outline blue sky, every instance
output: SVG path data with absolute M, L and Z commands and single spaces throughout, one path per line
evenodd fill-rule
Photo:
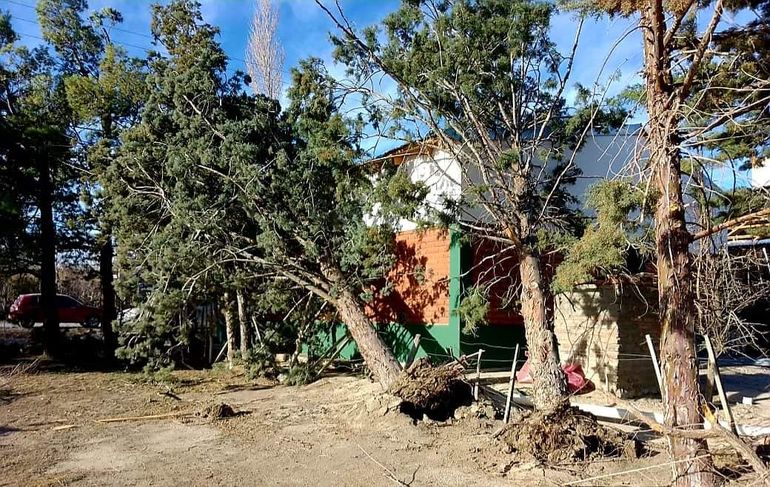
M 639 74 L 642 58 L 640 38 L 633 19 L 603 18 L 585 21 L 572 76 L 573 82 L 590 87 L 597 83 L 609 87 L 608 95 L 616 94 L 623 87 L 641 80 Z M 302 58 L 314 56 L 326 61 L 330 72 L 337 77 L 343 77 L 344 68 L 334 65 L 331 59 L 332 48 L 327 38 L 334 26 L 312 0 L 277 0 L 280 15 L 279 36 L 286 53 L 286 72 Z M 242 69 L 253 4 L 253 0 L 201 0 L 203 14 L 206 21 L 220 28 L 220 40 L 231 61 L 232 67 Z M 125 20 L 119 31 L 112 32 L 114 40 L 127 48 L 130 53 L 139 56 L 144 54 L 143 49 L 152 48 L 149 34 L 150 8 L 151 0 L 90 0 L 89 7 L 95 10 L 107 6 L 114 7 L 123 13 Z M 398 0 L 342 0 L 341 4 L 347 16 L 356 26 L 361 27 L 376 23 L 397 7 Z M 31 45 L 39 44 L 40 31 L 35 20 L 34 0 L 0 0 L 0 9 L 11 12 L 16 30 L 22 35 L 22 42 Z M 572 14 L 562 13 L 552 19 L 552 38 L 564 52 L 568 51 L 574 39 L 577 24 Z M 391 144 L 381 142 L 375 151 L 380 152 Z
M 634 32 L 616 46 L 603 70 L 602 65 L 609 55 L 614 43 L 633 26 L 633 20 L 604 18 L 590 21 L 585 25 L 574 71 L 574 81 L 591 86 L 598 78 L 605 85 L 611 75 L 620 74 L 620 79 L 613 83 L 613 93 L 625 84 L 637 80 L 641 59 L 638 32 Z M 312 55 L 327 61 L 333 74 L 342 75 L 343 69 L 331 64 L 331 47 L 328 41 L 328 33 L 334 28 L 322 11 L 310 0 L 279 0 L 280 17 L 279 36 L 286 52 L 286 71 L 301 59 Z M 206 21 L 220 28 L 222 44 L 236 67 L 242 67 L 253 0 L 202 0 L 202 10 Z M 151 41 L 149 37 L 150 1 L 140 0 L 90 0 L 89 7 L 95 10 L 107 6 L 114 7 L 123 13 L 125 20 L 120 30 L 112 33 L 114 39 L 125 46 L 132 54 L 143 55 L 142 47 L 151 49 Z M 0 9 L 11 12 L 16 30 L 21 33 L 23 42 L 32 45 L 39 43 L 40 32 L 35 20 L 34 0 L 0 0 Z M 367 0 L 345 0 L 341 2 L 346 14 L 357 26 L 362 27 L 378 22 L 397 7 L 398 0 L 371 1 Z M 560 14 L 553 21 L 552 37 L 566 51 L 571 45 L 575 33 L 576 23 L 570 14 Z

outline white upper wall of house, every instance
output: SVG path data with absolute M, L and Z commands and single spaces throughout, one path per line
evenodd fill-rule
M 567 188 L 579 201 L 579 207 L 583 209 L 587 191 L 591 186 L 604 179 L 611 179 L 629 173 L 628 168 L 633 168 L 635 162 L 639 159 L 640 145 L 637 131 L 624 131 L 617 134 L 609 135 L 593 135 L 586 142 L 574 158 L 573 162 L 582 172 L 574 184 Z M 449 152 L 437 149 L 433 154 L 424 154 L 407 159 L 401 169 L 408 172 L 412 181 L 425 183 L 430 190 L 426 200 L 426 207 L 440 209 L 444 207 L 444 201 L 448 198 L 457 199 L 473 185 L 482 183 L 478 170 L 470 167 L 463 171 L 459 162 Z M 480 208 L 467 208 L 465 217 L 471 219 L 485 219 L 485 211 Z M 415 222 L 403 220 L 401 224 L 402 230 L 410 230 L 415 228 Z
M 766 158 L 761 166 L 751 168 L 750 173 L 750 181 L 751 187 L 756 188 L 770 187 L 770 158 Z
M 444 208 L 446 199 L 459 199 L 461 195 L 462 170 L 459 161 L 446 151 L 437 150 L 432 154 L 426 154 L 413 157 L 404 162 L 401 169 L 407 171 L 412 182 L 424 182 L 429 190 L 425 200 L 425 213 L 431 209 L 440 210 Z M 416 223 L 408 220 L 401 220 L 400 225 L 402 231 L 412 230 L 416 228 Z

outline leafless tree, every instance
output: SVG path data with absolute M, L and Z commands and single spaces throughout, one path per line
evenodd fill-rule
M 255 8 L 251 23 L 249 38 L 246 53 L 246 67 L 251 79 L 251 86 L 255 93 L 264 95 L 277 100 L 281 94 L 285 55 L 277 37 L 277 28 L 279 19 L 278 10 L 271 0 L 255 0 Z

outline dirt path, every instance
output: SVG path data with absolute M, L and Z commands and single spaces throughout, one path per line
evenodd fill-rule
M 16 377 L 0 399 L 0 485 L 144 486 L 257 485 L 306 486 L 398 486 L 391 476 L 415 486 L 489 486 L 562 485 L 573 480 L 642 467 L 652 468 L 581 485 L 667 485 L 666 455 L 654 455 L 630 462 L 608 461 L 544 470 L 533 465 L 510 466 L 508 457 L 489 436 L 500 423 L 472 416 L 447 425 L 412 423 L 409 418 L 391 409 L 392 401 L 378 391 L 377 385 L 354 377 L 334 377 L 300 388 L 255 386 L 223 373 L 174 373 L 179 382 L 171 386 L 181 401 L 163 394 L 167 387 L 149 384 L 134 375 L 122 373 L 40 373 Z M 102 424 L 93 420 L 105 417 L 195 411 L 220 400 L 246 414 L 227 419 L 213 420 L 199 416 Z

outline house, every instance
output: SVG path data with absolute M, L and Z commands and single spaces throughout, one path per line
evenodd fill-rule
M 727 235 L 727 245 L 729 250 L 733 253 L 743 253 L 751 250 L 761 253 L 770 269 L 770 228 L 765 221 L 748 222 L 730 229 Z M 749 175 L 749 184 L 752 189 L 758 191 L 766 191 L 770 190 L 770 158 L 758 162 L 751 167 Z
M 400 231 L 396 237 L 397 263 L 390 276 L 396 285 L 389 295 L 370 304 L 369 313 L 382 327 L 382 333 L 400 360 L 404 359 L 410 350 L 414 335 L 421 334 L 418 356 L 426 355 L 442 358 L 471 354 L 483 347 L 483 366 L 490 368 L 510 368 L 515 344 L 525 344 L 523 321 L 516 308 L 517 297 L 514 292 L 519 279 L 515 256 L 505 244 L 486 239 L 474 239 L 460 228 L 418 230 L 415 221 L 400 221 Z M 429 190 L 424 204 L 440 210 L 447 200 L 457 200 L 479 181 L 473 171 L 463 170 L 458 160 L 435 139 L 428 139 L 418 143 L 409 143 L 387 152 L 371 162 L 390 161 L 408 173 L 412 180 L 424 182 Z M 630 126 L 609 134 L 592 135 L 574 158 L 574 164 L 583 172 L 569 189 L 582 209 L 589 186 L 601 180 L 617 175 L 628 165 L 638 160 L 640 126 Z M 473 334 L 464 331 L 462 320 L 457 310 L 464 292 L 476 285 L 483 285 L 488 289 L 489 311 L 486 318 L 487 326 L 482 326 Z M 478 208 L 462 208 L 462 218 L 477 219 L 483 211 Z M 608 330 L 608 314 L 597 321 L 594 315 L 586 319 Z M 561 321 L 570 320 L 574 326 L 582 311 L 571 310 Z M 597 373 L 603 384 L 610 379 L 605 367 L 598 366 Z M 571 354 L 566 342 L 561 344 L 562 359 Z M 588 349 L 595 349 L 578 340 L 583 354 Z M 616 329 L 614 340 L 619 343 L 625 339 Z M 348 356 L 355 351 L 352 345 L 342 353 Z M 618 345 L 612 352 L 611 360 L 617 359 Z M 619 311 L 612 316 L 617 330 Z M 551 272 L 556 261 L 545 262 Z M 604 290 L 601 299 L 607 301 L 609 294 Z M 610 334 L 599 333 L 606 341 Z M 591 364 L 604 360 L 595 358 Z M 630 320 L 630 314 L 621 319 Z M 639 345 L 644 346 L 643 335 Z M 619 374 L 613 369 L 613 377 Z

